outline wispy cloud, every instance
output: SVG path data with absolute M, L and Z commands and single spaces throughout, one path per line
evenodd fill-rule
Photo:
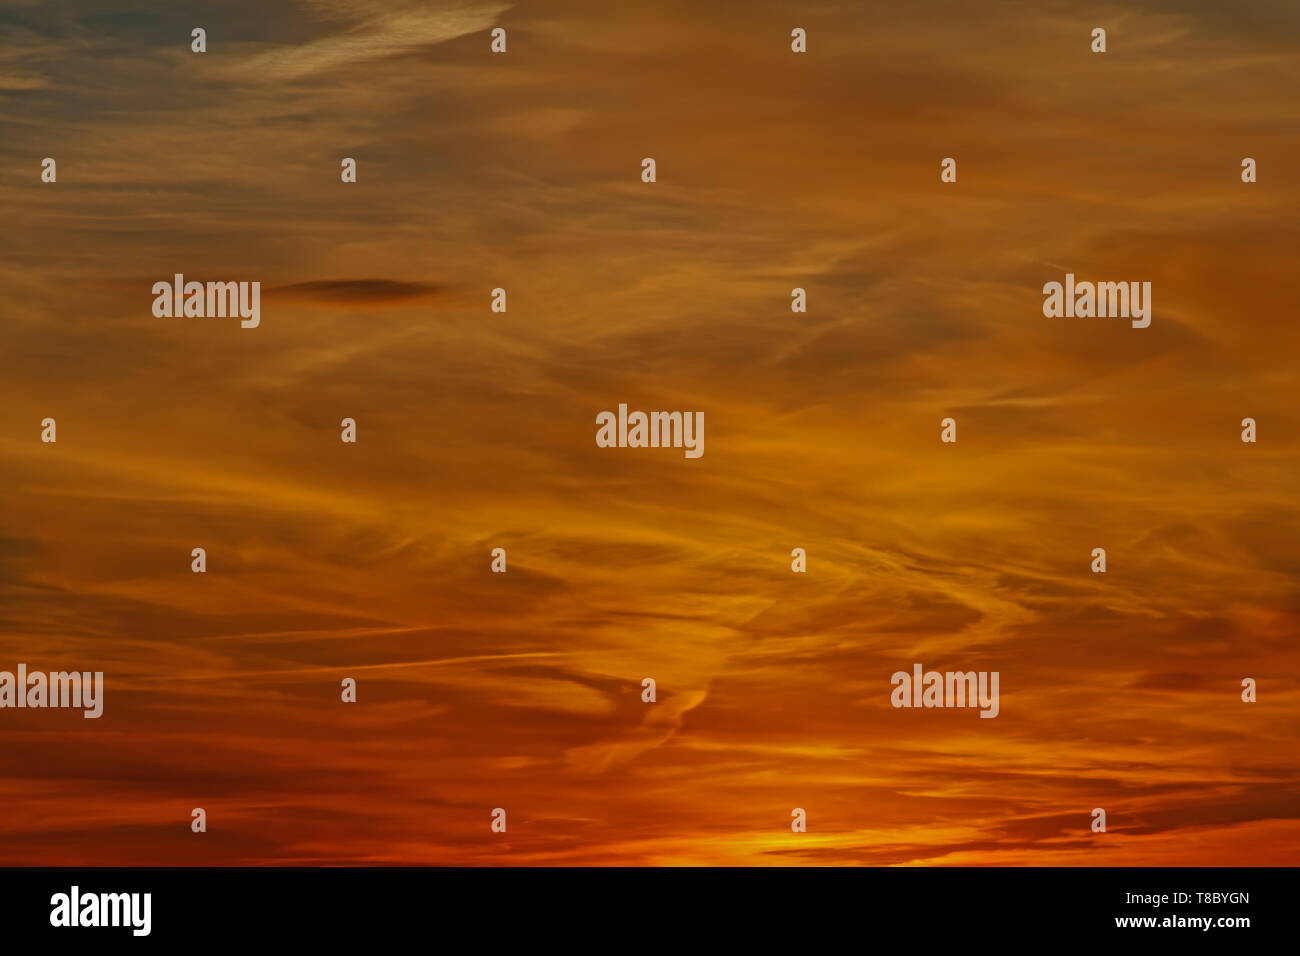
M 366 63 L 436 45 L 470 33 L 490 29 L 501 14 L 511 7 L 507 3 L 468 2 L 431 5 L 419 2 L 369 2 L 365 0 L 312 0 L 309 6 L 317 12 L 348 22 L 346 26 L 301 44 L 279 46 L 236 59 L 231 68 L 233 74 L 247 79 L 290 80 L 351 67 L 361 68 Z
M 803 3 L 811 53 L 790 54 L 788 3 L 336 3 L 229 3 L 205 17 L 210 53 L 189 53 L 187 16 L 104 15 L 99 4 L 7 7 L 0 65 L 0 290 L 7 334 L 0 355 L 0 666 L 92 667 L 109 675 L 102 721 L 23 710 L 0 718 L 0 859 L 12 862 L 174 862 L 191 806 L 219 813 L 226 839 L 186 846 L 184 862 L 1096 864 L 1284 862 L 1300 844 L 1295 814 L 1300 542 L 1294 499 L 1298 328 L 1276 304 L 1300 297 L 1288 157 L 1300 154 L 1285 98 L 1296 64 L 1292 4 L 1258 4 L 1242 19 L 1205 4 L 1144 3 L 1116 9 L 1105 63 L 1070 4 L 978 5 Z M 594 414 L 620 403 L 705 411 L 709 448 L 701 460 L 595 448 Z M 1154 281 L 1152 328 L 1042 319 L 1040 288 L 1064 273 Z M 930 668 L 1002 671 L 1001 716 L 891 709 L 888 675 L 917 661 Z M 262 325 L 151 316 L 151 283 L 172 275 L 263 282 Z M 509 808 L 510 843 L 483 840 L 493 806 Z M 1087 831 L 1093 806 L 1111 815 L 1104 844 Z M 491 55 L 486 30 L 508 28 L 510 53 Z M 1260 159 L 1260 183 L 1238 182 L 1244 155 Z M 959 183 L 940 185 L 938 161 L 958 158 Z M 41 157 L 58 158 L 59 183 L 39 183 Z M 809 834 L 788 832 L 793 806 L 809 810 Z M 643 156 L 659 160 L 659 183 L 638 181 Z M 1237 440 L 1245 416 L 1261 424 L 1256 446 Z M 1242 677 L 1259 680 L 1258 704 L 1239 701 Z M 946 415 L 958 418 L 958 444 L 937 440 Z M 1109 549 L 1108 574 L 1087 570 L 1096 546 Z M 808 574 L 790 573 L 791 548 L 807 548 Z M 38 441 L 44 417 L 58 419 L 58 444 Z M 808 290 L 809 312 L 790 313 L 792 287 Z M 358 444 L 338 441 L 343 417 L 357 420 Z M 358 159 L 358 182 L 340 182 L 341 158 Z M 190 549 L 203 546 L 209 572 L 190 573 Z M 507 549 L 508 573 L 490 573 L 492 548 Z M 338 699 L 346 676 L 358 679 L 358 704 Z

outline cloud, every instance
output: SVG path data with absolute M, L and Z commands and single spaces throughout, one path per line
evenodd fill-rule
M 322 280 L 297 283 L 270 288 L 266 292 L 285 299 L 312 302 L 322 302 L 344 306 L 398 302 L 435 295 L 441 291 L 441 287 L 430 283 L 375 279 L 355 279 L 351 280 Z
M 804 3 L 811 54 L 788 52 L 789 3 L 401 2 L 221 3 L 205 14 L 209 53 L 190 54 L 185 10 L 152 16 L 82 3 L 22 7 L 1 59 L 0 298 L 7 307 L 0 361 L 0 664 L 103 666 L 109 683 L 103 721 L 25 710 L 0 722 L 5 860 L 175 862 L 197 779 L 220 803 L 226 842 L 205 842 L 203 862 L 870 862 L 874 863 L 1229 862 L 1294 855 L 1300 836 L 1279 811 L 1296 779 L 1294 716 L 1297 694 L 1297 325 L 1277 303 L 1295 299 L 1297 181 L 1282 168 L 1300 143 L 1286 116 L 1297 41 L 1284 30 L 1295 4 L 1266 6 L 1255 20 L 1164 1 L 1126 8 L 1101 59 L 1068 4 L 900 4 Z M 1066 272 L 1155 281 L 1153 327 L 1042 318 L 1041 283 Z M 594 447 L 594 414 L 624 401 L 643 409 L 703 409 L 709 434 L 705 458 Z M 1001 670 L 1002 714 L 891 709 L 889 674 L 916 661 L 938 670 Z M 152 316 L 151 283 L 173 275 L 263 282 L 263 324 Z M 484 809 L 509 801 L 512 845 L 487 841 Z M 1104 850 L 1084 832 L 1095 805 L 1115 810 Z M 791 806 L 810 810 L 809 834 L 785 834 Z M 510 28 L 510 54 L 489 54 L 487 29 Z M 1236 179 L 1247 152 L 1261 160 L 1258 185 Z M 939 158 L 958 157 L 959 183 L 938 182 Z M 1237 422 L 1257 418 L 1261 441 L 1242 446 Z M 958 444 L 939 443 L 939 420 L 958 418 Z M 639 183 L 644 155 L 659 159 L 659 183 Z M 489 289 L 508 287 L 509 312 L 490 312 Z M 38 182 L 45 155 L 58 157 L 59 183 Z M 43 417 L 58 418 L 58 444 L 38 442 Z M 358 158 L 359 182 L 339 182 L 343 156 Z M 343 416 L 359 422 L 356 446 L 338 441 Z M 1259 679 L 1259 703 L 1239 701 L 1245 675 Z M 359 704 L 338 699 L 345 676 L 359 680 Z M 808 290 L 808 313 L 789 312 L 792 287 Z M 189 572 L 194 546 L 208 549 L 208 573 Z M 807 549 L 808 573 L 790 573 L 791 548 Z M 509 573 L 490 573 L 495 546 L 508 549 Z M 1096 546 L 1108 548 L 1108 573 L 1088 570 Z M 644 677 L 658 680 L 658 702 L 639 700 Z
M 341 2 L 316 0 L 313 6 L 321 13 L 346 17 L 358 21 L 335 32 L 295 45 L 286 45 L 238 58 L 230 69 L 232 75 L 239 78 L 278 81 L 295 80 L 314 74 L 340 70 L 443 43 L 467 34 L 489 29 L 510 4 L 469 2 L 448 6 L 409 2 L 400 3 Z

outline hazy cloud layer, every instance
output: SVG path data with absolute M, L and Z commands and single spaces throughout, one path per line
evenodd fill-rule
M 1295 4 L 1123 4 L 1078 14 L 1075 4 L 787 3 L 334 3 L 139 4 L 10 4 L 0 18 L 0 300 L 5 308 L 0 388 L 0 668 L 105 670 L 106 713 L 0 710 L 0 863 L 246 863 L 250 862 L 1258 864 L 1296 862 L 1300 634 L 1296 325 L 1300 133 L 1290 116 L 1300 51 Z M 1001 716 L 889 708 L 889 675 L 918 661 L 936 669 L 1001 671 Z M 705 411 L 705 457 L 595 447 L 595 413 L 618 406 Z M 1153 325 L 1043 318 L 1041 285 L 1064 275 L 1153 282 Z M 263 320 L 153 318 L 151 285 L 174 276 L 262 282 Z M 507 837 L 489 840 L 489 813 L 508 808 Z M 1095 25 L 1109 26 L 1109 54 L 1087 51 Z M 809 30 L 809 55 L 788 52 L 793 25 Z M 490 55 L 488 30 L 509 30 L 509 54 Z M 958 444 L 939 443 L 940 418 L 958 418 Z M 939 184 L 942 157 L 958 158 L 959 183 Z M 1259 183 L 1239 183 L 1241 157 L 1259 160 Z M 1091 548 L 1108 548 L 1108 574 L 1088 572 Z M 488 573 L 491 548 L 507 548 L 509 573 Z M 359 704 L 339 703 L 339 681 L 357 678 Z M 642 157 L 657 158 L 659 183 L 639 183 Z M 808 574 L 790 574 L 791 548 L 808 549 Z M 809 833 L 788 832 L 794 806 L 808 809 Z M 192 27 L 208 30 L 208 54 L 189 53 Z M 792 287 L 808 289 L 809 313 L 790 313 Z M 43 417 L 58 419 L 58 444 L 38 441 Z M 192 547 L 207 548 L 208 574 L 189 572 Z M 58 159 L 58 184 L 38 181 L 44 156 Z M 1095 806 L 1108 809 L 1108 834 L 1087 830 Z M 358 421 L 357 445 L 338 441 L 341 418 Z M 189 832 L 194 806 L 208 809 L 209 833 Z M 1259 703 L 1239 701 L 1244 676 L 1259 680 Z M 1238 440 L 1245 416 L 1260 422 L 1257 445 Z M 339 182 L 342 158 L 358 160 L 358 183 Z M 659 681 L 659 703 L 640 703 L 645 676 Z M 508 312 L 488 311 L 493 288 L 508 289 Z

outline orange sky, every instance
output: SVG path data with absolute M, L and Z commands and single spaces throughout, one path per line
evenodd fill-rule
M 452 863 L 457 864 L 1295 864 L 1300 857 L 1297 333 L 1300 11 L 1291 2 L 1078 4 L 771 2 L 227 2 L 183 10 L 81 0 L 58 8 L 18 1 L 0 15 L 0 670 L 104 670 L 105 712 L 0 710 L 0 864 Z M 1115 319 L 1045 319 L 1040 288 L 1069 271 L 1083 279 L 1151 281 L 1155 318 L 1142 331 Z M 889 675 L 918 662 L 937 670 L 999 670 L 1002 712 L 891 709 Z M 595 447 L 595 414 L 618 406 L 705 412 L 705 454 Z M 263 283 L 261 327 L 226 319 L 153 317 L 151 285 L 174 275 Z M 507 28 L 508 54 L 490 54 L 488 30 Z M 508 550 L 508 574 L 489 573 L 491 548 Z M 356 185 L 338 181 L 343 156 L 359 160 Z M 508 833 L 489 833 L 491 808 L 507 808 Z M 207 548 L 208 574 L 190 573 L 191 548 Z M 1239 182 L 1243 156 L 1258 160 L 1259 183 Z M 208 53 L 189 52 L 192 27 L 208 29 Z M 1094 26 L 1108 28 L 1108 53 L 1088 51 Z M 358 444 L 339 442 L 341 418 L 357 419 Z M 792 27 L 808 30 L 808 54 L 790 53 Z M 939 443 L 943 417 L 957 418 L 959 442 Z M 958 159 L 958 183 L 939 183 L 944 156 Z M 339 702 L 342 678 L 358 680 L 358 704 Z M 1108 549 L 1108 573 L 1089 572 L 1092 548 Z M 808 810 L 808 833 L 790 833 L 791 808 Z M 808 314 L 789 311 L 794 286 L 808 289 Z M 208 833 L 190 833 L 191 808 L 207 809 Z M 808 550 L 808 574 L 790 573 L 793 547 Z M 1089 832 L 1093 807 L 1108 810 L 1108 833 Z M 44 156 L 57 158 L 58 183 L 39 182 Z M 1245 416 L 1259 422 L 1258 444 L 1239 441 Z M 496 286 L 508 289 L 508 313 L 488 311 Z M 658 680 L 658 702 L 641 703 L 641 678 Z M 657 159 L 658 183 L 639 181 L 644 156 Z M 39 441 L 44 417 L 58 420 L 58 443 Z M 1240 701 L 1245 676 L 1258 680 L 1258 703 Z

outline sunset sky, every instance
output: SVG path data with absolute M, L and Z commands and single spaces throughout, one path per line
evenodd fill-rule
M 1290 0 L 1031 2 L 313 0 L 3 2 L 0 29 L 0 669 L 104 671 L 104 717 L 86 721 L 79 710 L 0 710 L 0 864 L 1293 865 L 1300 861 L 1300 136 L 1300 6 Z M 912 668 L 1000 671 L 1001 711 L 891 708 L 890 674 Z M 595 415 L 618 407 L 704 412 L 705 451 L 597 448 Z M 1152 282 L 1153 321 L 1043 317 L 1043 283 L 1078 279 Z M 262 282 L 261 323 L 152 315 L 152 284 L 186 279 Z M 958 160 L 958 182 L 939 182 L 942 158 Z M 808 313 L 791 313 L 791 288 L 807 289 Z M 358 182 L 340 182 L 341 158 L 357 159 Z M 489 51 L 494 26 L 507 29 L 508 53 Z M 1258 183 L 1241 183 L 1242 157 L 1258 161 Z M 1090 52 L 1092 28 L 1107 28 L 1107 53 Z M 190 52 L 192 28 L 206 28 L 208 53 Z M 507 549 L 508 573 L 490 573 L 494 547 Z M 808 53 L 790 52 L 792 28 L 807 30 Z M 940 443 L 940 419 L 952 416 L 959 441 Z M 357 420 L 357 444 L 340 442 L 342 418 Z M 193 807 L 207 810 L 208 833 L 190 832 Z M 494 807 L 508 811 L 508 832 L 489 832 Z M 507 289 L 508 312 L 489 310 L 492 288 Z M 790 832 L 794 807 L 807 809 L 808 833 Z M 57 183 L 41 183 L 42 158 L 57 159 Z M 1108 832 L 1091 833 L 1092 808 L 1106 808 Z M 207 574 L 189 570 L 194 547 L 207 549 Z M 807 549 L 808 573 L 791 573 L 794 547 Z M 1089 571 L 1095 547 L 1107 549 L 1107 574 Z M 1258 680 L 1258 702 L 1241 701 L 1242 678 Z M 57 420 L 57 444 L 40 441 L 43 418 Z M 642 678 L 657 680 L 658 702 L 641 702 Z M 1258 443 L 1240 441 L 1244 417 L 1258 422 Z M 657 183 L 641 182 L 642 158 L 657 160 Z

